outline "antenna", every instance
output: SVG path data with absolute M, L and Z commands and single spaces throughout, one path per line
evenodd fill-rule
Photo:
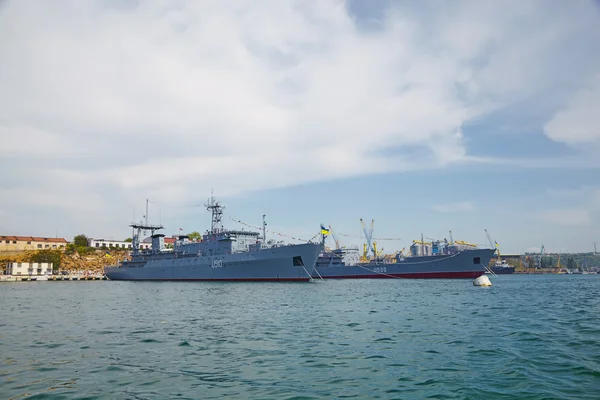
M 263 214 L 263 241 L 265 245 L 266 243 L 266 218 L 265 220 L 266 216 L 267 215 Z

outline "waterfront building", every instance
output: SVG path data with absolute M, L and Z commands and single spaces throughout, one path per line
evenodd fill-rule
M 51 238 L 27 236 L 0 236 L 0 252 L 2 252 L 36 250 L 53 250 L 62 249 L 64 250 L 68 242 L 65 238 Z
M 120 249 L 132 249 L 132 242 L 122 241 L 118 240 L 96 239 L 92 238 L 88 238 L 88 246 L 93 248 Z M 152 247 L 152 242 L 150 237 L 149 237 L 140 242 L 139 247 L 140 250 L 151 249 Z M 164 238 L 164 243 L 167 248 L 172 248 L 175 242 L 176 238 Z
M 96 239 L 92 238 L 88 238 L 88 246 L 94 248 L 104 248 L 111 249 L 109 248 L 120 249 L 132 249 L 132 243 L 130 242 L 116 240 Z M 151 249 L 151 243 L 140 243 L 139 249 Z
M 22 276 L 43 276 L 52 275 L 53 263 L 41 262 L 42 263 L 30 262 L 11 262 L 6 265 L 5 275 Z
M 172 237 L 164 237 L 163 239 L 165 248 L 170 249 L 174 248 L 174 245 L 178 237 L 174 236 Z M 148 248 L 151 248 L 152 241 L 152 237 L 147 237 L 142 241 L 142 245 L 148 245 L 149 243 L 150 247 Z

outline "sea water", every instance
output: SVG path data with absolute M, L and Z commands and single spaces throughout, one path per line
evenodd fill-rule
M 207 283 L 94 281 L 84 282 L 20 282 L 0 284 L 0 399 L 222 399 L 323 399 L 327 398 L 394 399 L 416 398 L 471 399 L 517 398 L 522 399 L 600 399 L 600 275 L 506 275 L 491 278 L 493 287 L 474 287 L 471 280 L 330 280 L 320 283 Z

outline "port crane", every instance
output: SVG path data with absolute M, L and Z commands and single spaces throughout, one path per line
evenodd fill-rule
M 336 234 L 330 224 L 329 226 L 329 230 L 330 234 L 334 241 L 336 249 L 338 250 L 341 248 L 337 234 Z
M 544 245 L 542 245 L 540 251 L 539 255 L 538 256 L 537 264 L 536 268 L 539 269 L 543 268 L 542 267 L 542 258 L 545 251 L 545 249 Z

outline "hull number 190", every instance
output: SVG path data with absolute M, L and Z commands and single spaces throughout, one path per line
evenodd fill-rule
M 212 268 L 220 268 L 224 265 L 222 265 L 222 260 L 213 260 L 212 263 Z

